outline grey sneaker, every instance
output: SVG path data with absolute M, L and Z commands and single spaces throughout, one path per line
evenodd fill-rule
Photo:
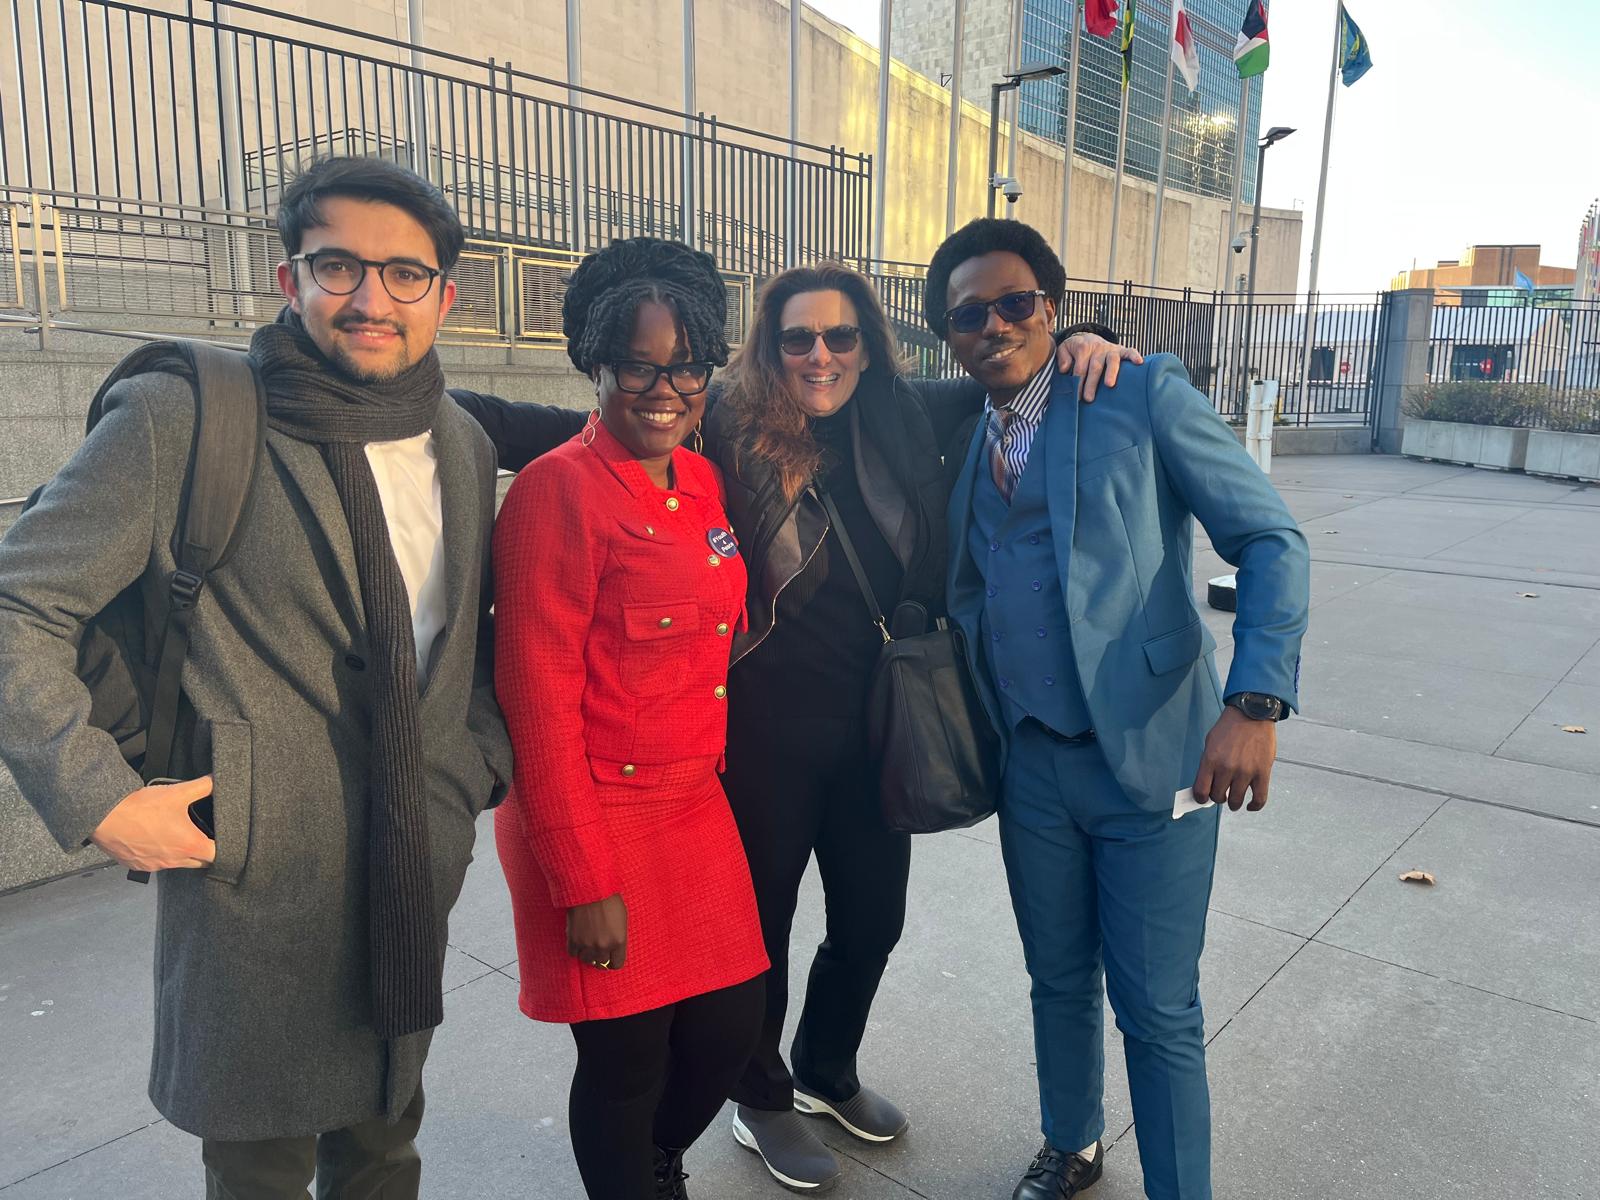
M 734 1135 L 739 1144 L 758 1154 L 774 1178 L 786 1188 L 807 1193 L 819 1193 L 832 1187 L 840 1178 L 841 1170 L 835 1157 L 794 1110 L 780 1111 L 758 1110 L 738 1104 L 732 1126 Z
M 799 1112 L 809 1115 L 831 1117 L 853 1136 L 866 1141 L 880 1143 L 891 1141 L 908 1129 L 908 1118 L 893 1103 L 870 1089 L 863 1087 L 849 1100 L 834 1103 L 796 1083 L 794 1105 Z

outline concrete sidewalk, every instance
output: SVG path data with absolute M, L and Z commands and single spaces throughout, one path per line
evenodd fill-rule
M 1203 972 L 1215 1120 L 1216 1196 L 1230 1200 L 1600 1197 L 1600 489 L 1383 458 L 1280 458 L 1274 476 L 1313 545 L 1314 612 L 1304 654 L 1304 716 L 1281 727 L 1281 762 L 1265 813 L 1226 815 Z M 99 870 L 0 898 L 0 1054 L 7 1098 L 0 1112 L 0 1200 L 199 1195 L 198 1144 L 161 1121 L 146 1100 L 153 893 Z M 908 1108 L 913 1128 L 898 1144 L 874 1149 L 828 1134 L 847 1165 L 840 1200 L 1005 1200 L 1039 1141 L 1025 975 L 993 826 L 917 840 L 907 934 L 887 974 L 862 1058 L 862 1076 Z M 430 1060 L 425 1192 L 429 1197 L 582 1197 L 566 1140 L 564 1098 L 574 1056 L 566 1029 L 531 1024 L 515 1011 L 517 967 L 506 899 L 487 821 L 467 887 L 453 917 L 445 1022 Z M 688 1155 L 694 1200 L 781 1195 L 753 1157 L 734 1145 L 723 1118 Z M 1107 1051 L 1108 1168 L 1095 1200 L 1133 1200 L 1143 1194 L 1120 1049 L 1113 1031 Z M 794 976 L 802 980 L 821 927 L 821 896 L 811 878 L 796 926 Z M 1197 548 L 1196 584 L 1225 569 L 1203 544 Z M 1225 671 L 1229 616 L 1209 613 Z M 1410 867 L 1435 873 L 1433 889 L 1398 881 Z

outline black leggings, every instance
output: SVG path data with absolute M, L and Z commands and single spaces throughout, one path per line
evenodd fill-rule
M 579 1055 L 568 1104 L 570 1135 L 582 1179 L 590 1200 L 654 1200 L 654 1148 L 687 1149 L 714 1119 L 748 1059 L 762 1023 L 764 975 L 744 983 L 689 998 L 675 1004 L 624 1017 L 575 1023 L 571 1027 Z

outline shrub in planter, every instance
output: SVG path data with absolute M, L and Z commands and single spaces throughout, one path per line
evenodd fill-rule
M 1543 385 L 1461 381 L 1450 381 L 1430 384 L 1412 389 L 1404 399 L 1404 412 L 1410 418 L 1464 424 L 1522 428 L 1537 424 L 1551 401 L 1549 389 Z
M 1588 390 L 1561 396 L 1547 396 L 1537 416 L 1536 427 L 1555 432 L 1600 434 L 1600 390 Z

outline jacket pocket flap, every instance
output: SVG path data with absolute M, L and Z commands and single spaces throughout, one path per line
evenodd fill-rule
M 661 545 L 671 545 L 675 540 L 660 526 L 651 524 L 641 520 L 633 519 L 617 522 L 624 535 L 629 539 Z
M 1132 465 L 1141 461 L 1141 447 L 1137 444 L 1132 444 L 1079 463 L 1077 471 L 1077 480 L 1080 484 L 1126 466 Z
M 694 631 L 698 616 L 698 604 L 691 600 L 682 601 L 623 605 L 625 635 L 631 641 L 649 641 L 677 637 Z
M 1215 642 L 1203 622 L 1197 618 L 1193 623 L 1178 630 L 1146 641 L 1143 646 L 1150 668 L 1154 674 L 1160 675 L 1188 665 L 1215 649 Z

